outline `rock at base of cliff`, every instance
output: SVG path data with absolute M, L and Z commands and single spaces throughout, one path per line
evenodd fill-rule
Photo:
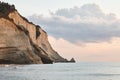
M 76 62 L 74 58 L 73 58 L 68 62 L 72 62 L 75 63 Z

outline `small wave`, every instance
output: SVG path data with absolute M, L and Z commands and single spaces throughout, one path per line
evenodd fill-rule
M 1 64 L 0 67 L 9 67 L 10 65 L 5 64 Z
M 120 74 L 104 74 L 99 73 L 95 74 L 87 74 L 88 77 L 88 75 L 91 76 L 120 76 Z

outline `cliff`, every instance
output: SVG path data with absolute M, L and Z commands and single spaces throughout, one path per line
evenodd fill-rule
M 48 41 L 47 34 L 39 25 L 36 25 L 30 22 L 25 18 L 20 15 L 17 10 L 16 10 L 14 5 L 10 5 L 7 3 L 0 2 L 0 63 L 3 64 L 38 64 L 42 63 L 47 64 L 45 63 L 62 62 L 66 62 L 67 60 L 63 58 L 53 49 Z

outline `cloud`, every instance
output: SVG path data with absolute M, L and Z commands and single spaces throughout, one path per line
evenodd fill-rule
M 51 16 L 50 17 L 46 17 L 42 15 L 32 15 L 28 17 L 29 19 L 30 20 L 37 24 L 42 25 L 42 26 L 48 33 L 50 35 L 54 36 L 56 38 L 62 38 L 71 42 L 74 43 L 85 42 L 83 43 L 94 42 L 98 42 L 109 41 L 111 38 L 116 37 L 120 37 L 120 23 L 119 19 L 117 19 L 116 15 L 112 13 L 106 14 L 103 12 L 102 11 L 98 5 L 94 4 L 86 4 L 80 7 L 76 7 L 68 9 L 67 8 L 63 9 L 58 9 L 55 13 L 51 12 L 50 13 Z

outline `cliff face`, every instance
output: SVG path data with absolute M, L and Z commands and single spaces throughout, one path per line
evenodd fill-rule
M 41 27 L 30 22 L 19 14 L 15 8 L 14 5 L 10 5 L 6 3 L 1 3 L 0 1 L 0 63 L 15 64 L 13 63 L 20 64 L 26 64 L 37 63 L 35 64 L 44 63 L 61 62 L 66 62 L 67 60 L 63 58 L 55 51 L 53 49 L 49 43 L 47 38 L 47 34 Z
M 36 55 L 33 50 L 33 46 L 31 46 L 31 44 L 29 36 L 26 32 L 25 34 L 25 31 L 18 29 L 20 28 L 13 23 L 6 19 L 2 18 L 0 18 L 0 63 L 17 63 L 19 64 L 26 63 L 24 64 L 29 63 L 42 63 L 41 58 Z

